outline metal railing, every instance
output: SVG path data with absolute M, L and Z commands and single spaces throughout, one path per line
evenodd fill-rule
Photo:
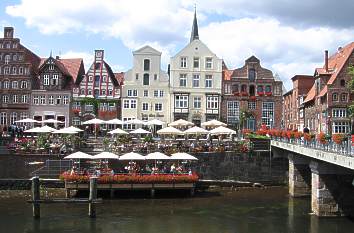
M 298 139 L 289 139 L 277 137 L 272 137 L 271 141 L 272 140 L 287 143 L 301 146 L 318 150 L 334 153 L 340 154 L 346 156 L 353 156 L 354 154 L 354 148 L 351 141 L 351 137 L 345 140 L 340 144 L 338 144 L 334 142 L 330 139 L 325 143 L 321 143 L 315 139 L 309 142 L 303 139 L 304 138 Z
M 71 169 L 72 165 L 72 161 L 70 160 L 46 160 L 45 165 L 42 167 L 30 173 L 31 176 L 48 177 L 57 177 L 62 173 L 66 171 Z

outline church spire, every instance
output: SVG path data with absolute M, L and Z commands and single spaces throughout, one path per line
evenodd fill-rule
M 192 28 L 191 34 L 190 41 L 191 42 L 196 39 L 199 39 L 198 26 L 196 14 L 196 8 L 195 6 L 194 18 Z

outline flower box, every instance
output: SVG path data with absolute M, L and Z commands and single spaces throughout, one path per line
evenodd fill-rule
M 271 96 L 272 94 L 272 92 L 265 92 L 266 97 L 267 96 Z
M 263 96 L 264 94 L 264 92 L 257 92 L 258 97 L 259 96 Z
M 233 95 L 236 96 L 240 96 L 240 93 L 238 92 L 234 92 Z
M 241 92 L 241 95 L 244 96 L 248 96 L 248 93 L 246 92 Z
M 250 100 L 256 100 L 256 96 L 250 96 Z

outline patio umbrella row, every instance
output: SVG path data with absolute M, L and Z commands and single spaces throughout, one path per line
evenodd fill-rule
M 152 160 L 198 160 L 197 158 L 187 153 L 175 153 L 170 156 L 168 156 L 160 152 L 154 152 L 144 156 L 138 153 L 132 152 L 127 153 L 121 156 L 119 156 L 113 153 L 109 152 L 103 152 L 96 155 L 92 156 L 86 153 L 78 151 L 63 158 L 66 159 L 118 159 L 124 161 L 131 161 Z

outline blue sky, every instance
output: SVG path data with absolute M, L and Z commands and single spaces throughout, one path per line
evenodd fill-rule
M 255 55 L 260 59 L 263 66 L 278 74 L 288 88 L 290 88 L 290 78 L 296 74 L 312 74 L 315 68 L 323 65 L 323 50 L 328 49 L 332 55 L 337 48 L 353 41 L 354 29 L 354 15 L 351 11 L 354 7 L 354 1 L 344 0 L 339 5 L 336 1 L 324 0 L 306 0 L 288 1 L 280 0 L 258 1 L 234 0 L 153 0 L 149 1 L 127 0 L 22 0 L 12 1 L 4 0 L 0 2 L 1 25 L 15 27 L 15 36 L 20 38 L 23 44 L 40 56 L 48 56 L 52 49 L 54 55 L 60 54 L 64 57 L 83 57 L 87 67 L 92 60 L 94 49 L 105 49 L 105 59 L 115 71 L 126 71 L 132 66 L 132 51 L 148 44 L 162 52 L 162 68 L 165 69 L 169 59 L 188 43 L 195 3 L 197 7 L 200 37 L 214 53 L 225 60 L 230 68 L 240 67 L 249 56 Z

